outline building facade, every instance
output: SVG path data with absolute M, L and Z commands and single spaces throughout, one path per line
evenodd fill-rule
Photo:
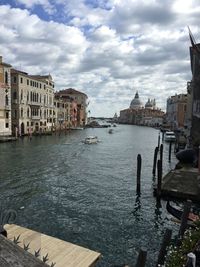
M 28 135 L 41 133 L 45 133 L 52 130 L 53 125 L 54 103 L 53 99 L 54 97 L 54 83 L 52 79 L 51 75 L 45 76 L 38 76 L 28 75 L 28 73 L 24 72 L 15 69 L 11 69 L 11 76 L 12 110 L 12 130 L 13 134 L 20 136 L 28 134 Z
M 73 106 L 71 112 L 71 116 L 73 117 L 73 121 L 74 121 L 76 117 L 76 126 L 80 126 L 83 127 L 86 123 L 87 125 L 87 95 L 83 93 L 72 88 L 67 89 L 63 90 L 57 92 L 61 97 L 66 96 L 67 96 L 75 101 L 71 103 Z M 75 104 L 76 101 L 76 105 Z M 75 106 L 77 105 L 77 107 Z M 75 109 L 77 108 L 77 110 Z
M 0 58 L 0 136 L 10 136 L 12 132 L 11 131 L 11 73 L 10 75 L 11 67 L 13 67 L 9 64 L 3 62 L 3 59 L 1 55 Z
M 187 112 L 187 98 L 188 98 L 187 94 L 177 94 L 173 96 L 172 96 L 167 99 L 166 118 L 167 123 L 169 126 L 171 130 L 184 129 L 186 124 Z
M 59 131 L 68 129 L 72 127 L 76 127 L 77 119 L 76 114 L 77 116 L 77 105 L 75 101 L 71 98 L 67 96 L 61 96 L 58 91 L 57 93 L 56 91 L 54 99 L 55 115 L 54 126 L 55 124 L 55 130 L 59 130 Z

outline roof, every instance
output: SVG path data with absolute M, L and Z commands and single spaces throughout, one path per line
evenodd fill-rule
M 72 94 L 70 95 L 78 94 L 76 95 L 80 94 L 84 95 L 86 97 L 88 96 L 84 93 L 80 91 L 76 90 L 72 88 L 67 88 L 69 89 L 65 89 L 58 92 L 60 94 Z

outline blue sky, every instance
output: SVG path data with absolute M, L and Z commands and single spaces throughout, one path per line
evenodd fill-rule
M 0 0 L 0 53 L 3 57 L 4 62 L 10 63 L 13 67 L 32 74 L 51 74 L 55 82 L 55 90 L 72 87 L 87 94 L 90 102 L 89 108 L 92 116 L 113 116 L 115 112 L 119 113 L 121 109 L 128 108 L 137 90 L 143 103 L 147 102 L 148 98 L 155 98 L 158 108 L 165 110 L 167 98 L 177 93 L 187 93 L 187 83 L 191 78 L 189 51 L 189 40 L 187 27 L 189 25 L 198 42 L 200 36 L 199 27 L 200 2 L 196 0 L 187 1 L 175 0 L 81 0 L 14 0 L 8 1 Z

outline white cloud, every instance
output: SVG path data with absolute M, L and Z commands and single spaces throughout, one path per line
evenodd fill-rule
M 166 100 L 171 94 L 186 92 L 187 81 L 191 78 L 189 51 L 189 42 L 187 25 L 189 25 L 196 38 L 200 34 L 198 25 L 200 4 L 196 0 L 186 4 L 179 0 L 173 1 L 169 0 L 163 1 L 148 0 L 144 1 L 132 0 L 117 0 L 88 2 L 83 0 L 54 1 L 50 0 L 17 0 L 17 3 L 23 4 L 26 9 L 14 8 L 0 4 L 0 18 L 1 22 L 0 49 L 5 61 L 32 74 L 51 73 L 56 83 L 56 89 L 71 87 L 84 91 L 91 99 L 91 110 L 93 115 L 106 116 L 111 116 L 122 108 L 127 108 L 137 89 L 144 103 L 149 97 L 155 98 L 160 107 L 165 108 Z M 38 5 L 46 15 L 43 20 L 41 12 L 37 14 Z

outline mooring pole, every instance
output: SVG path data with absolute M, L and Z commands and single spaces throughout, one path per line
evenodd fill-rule
M 171 239 L 172 234 L 172 230 L 167 228 L 164 235 L 161 246 L 159 253 L 156 267 L 158 266 L 162 266 L 163 265 L 165 260 L 165 256 L 167 252 L 167 247 L 169 246 Z
M 162 164 L 161 160 L 158 160 L 157 163 L 157 198 L 160 198 L 161 193 L 162 181 Z
M 158 149 L 160 146 L 160 134 L 159 132 L 158 139 Z
M 141 171 L 142 159 L 140 154 L 138 154 L 137 159 L 137 190 L 136 188 L 137 194 L 140 194 L 141 190 Z
M 185 203 L 183 213 L 181 219 L 181 223 L 178 236 L 181 238 L 182 238 L 187 227 L 187 222 L 189 213 L 191 208 L 191 203 L 193 203 L 189 200 Z
M 154 177 L 156 173 L 156 168 L 157 158 L 159 147 L 156 147 L 154 151 L 154 155 L 153 168 L 152 173 Z
M 170 163 L 171 161 L 171 152 L 172 146 L 172 142 L 170 140 L 169 147 L 169 154 L 168 159 Z
M 139 254 L 137 259 L 137 263 L 136 263 L 135 267 L 145 267 L 147 255 L 147 251 L 140 249 Z
M 161 168 L 161 177 L 162 175 L 163 161 L 163 144 L 161 144 L 160 147 L 160 154 Z

